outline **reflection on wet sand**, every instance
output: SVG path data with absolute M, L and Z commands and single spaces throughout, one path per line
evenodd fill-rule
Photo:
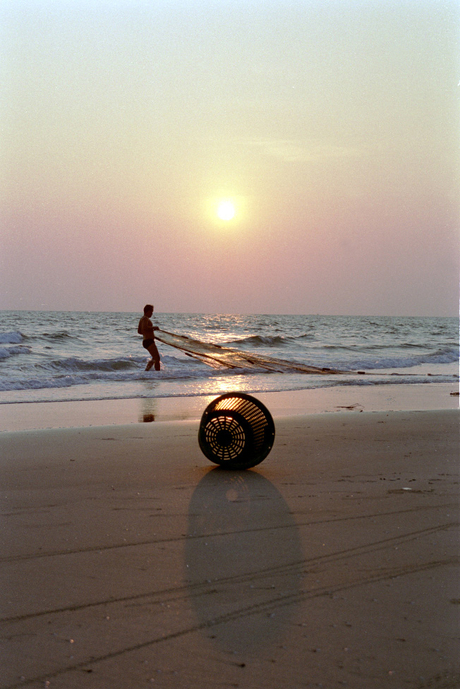
M 156 417 L 156 398 L 146 398 L 142 400 L 138 419 L 140 423 L 147 423 L 154 422 Z
M 283 637 L 284 631 L 294 612 L 294 604 L 281 607 L 272 605 L 278 598 L 292 595 L 294 600 L 300 588 L 299 570 L 291 565 L 301 560 L 301 549 L 297 527 L 286 503 L 280 493 L 266 478 L 253 471 L 241 471 L 229 472 L 218 468 L 211 471 L 200 481 L 190 501 L 188 527 L 185 554 L 185 575 L 193 609 L 204 634 L 213 638 L 224 649 L 239 652 L 257 649 Z M 202 591 L 203 584 L 207 584 L 206 596 Z M 222 619 L 222 623 L 215 625 L 217 619 Z M 267 534 L 270 546 L 266 549 Z M 212 630 L 206 628 L 213 621 Z

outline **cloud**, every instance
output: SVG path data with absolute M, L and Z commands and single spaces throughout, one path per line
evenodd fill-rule
M 362 151 L 354 147 L 338 146 L 331 144 L 312 140 L 301 141 L 293 139 L 265 139 L 258 138 L 246 140 L 245 144 L 253 148 L 258 148 L 265 155 L 281 159 L 287 162 L 320 162 L 326 160 L 343 158 L 358 157 L 362 156 Z

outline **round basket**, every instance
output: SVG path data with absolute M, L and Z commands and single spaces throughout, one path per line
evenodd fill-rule
M 211 461 L 223 467 L 233 469 L 245 469 L 253 467 L 263 461 L 269 453 L 274 443 L 275 431 L 274 423 L 271 415 L 267 408 L 258 400 L 245 393 L 225 393 L 210 403 L 204 412 L 201 420 L 198 437 L 200 447 L 205 456 Z

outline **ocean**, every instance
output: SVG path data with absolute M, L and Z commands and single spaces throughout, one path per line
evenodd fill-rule
M 141 313 L 2 311 L 0 315 L 0 404 L 67 401 L 189 397 L 216 395 L 230 391 L 253 393 L 299 390 L 337 386 L 381 386 L 389 384 L 421 384 L 451 383 L 458 380 L 458 318 L 356 317 L 308 315 L 246 315 L 157 313 L 151 319 L 162 329 L 201 340 L 249 352 L 320 367 L 338 368 L 347 373 L 339 376 L 232 369 L 216 369 L 158 342 L 163 370 L 144 372 L 148 356 L 137 333 L 137 326 Z

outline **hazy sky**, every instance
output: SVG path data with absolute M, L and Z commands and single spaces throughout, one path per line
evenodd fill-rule
M 80 0 L 0 0 L 1 249 L 0 309 L 138 311 L 149 301 L 161 312 L 294 313 L 392 315 L 454 315 L 458 312 L 459 144 L 459 45 L 460 3 L 447 0 Z M 222 199 L 234 205 L 234 218 L 221 220 L 216 213 Z

